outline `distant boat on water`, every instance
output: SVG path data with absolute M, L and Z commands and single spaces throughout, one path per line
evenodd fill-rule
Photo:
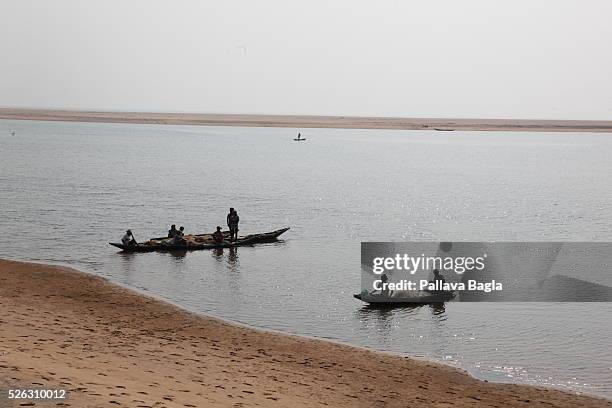
M 439 131 L 453 131 L 456 129 L 450 128 L 434 128 L 434 130 Z
M 295 141 L 304 141 L 308 139 L 304 138 L 301 138 L 301 133 L 298 133 L 298 134 L 297 138 L 292 139 Z
M 10 136 L 15 136 L 16 132 L 15 130 L 9 130 L 9 133 L 12 135 Z

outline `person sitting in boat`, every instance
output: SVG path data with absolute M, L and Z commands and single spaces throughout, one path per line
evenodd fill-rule
M 125 245 L 130 246 L 137 245 L 137 243 L 130 229 L 129 231 L 129 228 L 121 239 L 122 244 Z
M 216 230 L 212 235 L 214 242 L 219 244 L 224 242 L 224 236 L 222 230 L 220 226 L 218 226 L 217 225 Z
M 236 241 L 238 236 L 238 231 L 239 217 L 237 212 L 233 207 L 229 209 L 231 210 L 227 216 L 227 222 L 230 232 L 230 241 Z
M 187 246 L 187 242 L 185 238 L 177 231 L 177 234 L 171 239 L 172 245 L 177 246 Z
M 173 238 L 177 236 L 179 236 L 179 231 L 177 230 L 175 225 L 173 224 L 168 232 L 168 238 Z
M 183 237 L 184 235 L 184 228 L 182 225 L 179 229 L 178 234 L 178 236 Z

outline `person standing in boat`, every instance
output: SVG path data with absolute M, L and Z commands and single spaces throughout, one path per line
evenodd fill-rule
M 229 209 L 231 210 L 227 216 L 227 224 L 229 228 L 230 232 L 230 241 L 236 241 L 238 236 L 238 231 L 239 217 L 237 212 L 233 207 Z
M 384 273 L 380 277 L 383 287 L 381 291 L 381 295 L 385 297 L 390 297 L 392 292 L 389 290 L 388 285 L 388 280 L 389 280 L 388 276 Z
M 233 214 L 235 210 L 233 207 L 230 207 L 229 212 L 226 217 L 226 221 L 229 228 L 230 225 L 230 219 Z
M 137 245 L 137 243 L 134 237 L 132 232 L 128 229 L 124 235 L 121 239 L 122 244 L 124 245 L 133 246 Z
M 219 226 L 217 226 L 217 230 L 212 234 L 213 239 L 215 243 L 219 244 L 224 242 L 224 236 L 222 230 L 223 229 Z
M 444 292 L 443 288 L 445 283 L 446 283 L 444 276 L 440 274 L 439 270 L 434 268 L 433 273 L 434 274 L 433 279 L 430 283 L 434 283 L 434 284 L 436 288 L 435 292 Z

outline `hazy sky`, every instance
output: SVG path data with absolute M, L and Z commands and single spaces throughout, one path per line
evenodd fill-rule
M 157 111 L 364 115 L 387 116 L 612 119 L 612 0 L 496 0 L 363 1 L 353 0 L 164 1 L 0 0 L 0 106 Z

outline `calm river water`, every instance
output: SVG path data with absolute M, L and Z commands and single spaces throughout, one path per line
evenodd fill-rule
M 167 299 L 189 309 L 260 327 L 312 336 L 441 361 L 467 369 L 479 378 L 554 386 L 612 397 L 612 303 L 449 303 L 443 308 L 422 307 L 371 311 L 350 295 L 360 289 L 360 241 L 612 241 L 612 137 L 598 134 L 446 132 L 302 129 L 306 142 L 294 143 L 295 129 L 209 127 L 0 121 L 0 257 L 67 264 Z M 214 252 L 122 254 L 106 243 L 118 240 L 126 228 L 131 228 L 139 240 L 165 234 L 170 224 L 184 225 L 188 232 L 207 232 L 223 224 L 229 206 L 237 207 L 241 218 L 241 232 L 260 232 L 291 226 L 279 243 Z

